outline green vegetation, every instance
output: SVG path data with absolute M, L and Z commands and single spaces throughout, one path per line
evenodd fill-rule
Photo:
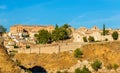
M 114 71 L 115 69 L 116 71 L 119 67 L 119 65 L 115 64 L 113 66 Z
M 26 48 L 29 49 L 30 47 L 30 45 L 26 45 Z
M 106 41 L 108 41 L 107 37 L 105 40 Z
M 103 24 L 103 34 L 105 37 L 105 24 Z
M 93 36 L 89 36 L 88 40 L 90 41 L 88 42 L 94 42 L 95 41 Z
M 86 42 L 87 42 L 87 38 L 85 37 L 83 37 L 83 41 Z
M 88 68 L 87 69 L 85 65 L 81 70 L 79 68 L 75 69 L 75 73 L 91 73 Z
M 95 60 L 91 65 L 94 70 L 97 71 L 99 70 L 97 69 L 100 69 L 102 64 L 103 63 L 98 60 Z
M 58 73 L 62 73 L 59 71 L 55 72 Z
M 51 41 L 51 34 L 46 30 L 41 30 L 37 32 L 39 33 L 37 34 L 35 34 L 35 36 L 37 40 L 38 43 L 45 44 Z
M 74 57 L 77 58 L 81 58 L 83 54 L 81 50 L 78 48 L 74 51 Z
M 74 73 L 81 73 L 81 71 L 78 67 L 77 70 L 76 68 Z
M 64 24 L 64 25 L 60 27 L 57 25 L 56 24 L 55 30 L 51 31 L 53 32 L 51 33 L 46 30 L 40 30 L 38 33 L 40 34 L 35 34 L 35 36 L 37 40 L 37 42 L 42 44 L 51 43 L 52 41 L 56 41 L 65 40 L 70 38 L 71 30 L 69 27 L 71 26 L 67 24 Z
M 1 25 L 0 26 L 0 32 L 4 33 L 4 31 L 5 33 L 7 29 Z
M 14 44 L 14 48 L 19 48 L 19 46 L 15 45 Z
M 71 30 L 69 29 L 70 25 L 66 24 L 64 24 L 64 25 L 60 27 L 57 25 L 56 26 L 54 31 L 53 29 L 52 36 L 52 41 L 56 41 L 69 39 L 70 38 Z
M 107 69 L 110 69 L 108 70 L 112 69 L 116 70 L 120 67 L 119 66 L 118 64 L 111 65 L 113 64 L 109 64 L 107 67 Z
M 5 33 L 7 29 L 1 25 L 0 26 L 0 36 L 2 36 L 2 33 Z
M 118 32 L 116 31 L 115 30 L 112 34 L 113 39 L 116 40 L 118 39 Z

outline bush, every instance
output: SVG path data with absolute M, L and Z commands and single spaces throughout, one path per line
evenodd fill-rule
M 27 50 L 29 47 L 30 49 L 30 45 L 26 45 Z
M 115 71 L 118 67 L 119 69 L 119 65 L 115 64 L 114 63 L 113 67 Z
M 108 41 L 107 37 L 105 40 L 106 41 Z
M 78 68 L 74 70 L 76 71 L 73 73 L 82 73 L 80 69 Z
M 113 69 L 115 70 L 120 66 L 116 64 L 112 65 L 110 63 L 107 67 L 107 69 L 110 69 L 108 70 Z
M 89 36 L 88 40 L 90 41 L 88 42 L 94 42 L 95 41 L 94 38 L 95 37 Z
M 20 48 L 16 45 L 14 45 L 14 48 Z
M 86 42 L 87 42 L 87 38 L 85 37 L 83 37 L 83 41 Z
M 83 54 L 81 50 L 78 48 L 74 51 L 74 57 L 77 58 L 81 58 Z
M 91 65 L 94 70 L 97 71 L 99 70 L 97 69 L 100 69 L 102 64 L 103 63 L 98 60 L 95 60 Z
M 75 69 L 75 73 L 91 73 L 88 68 L 87 69 L 85 65 L 82 69 L 81 71 L 79 68 Z
M 59 71 L 55 72 L 58 73 L 62 73 Z
M 116 31 L 115 30 L 112 34 L 113 40 L 117 40 L 118 38 L 118 32 Z

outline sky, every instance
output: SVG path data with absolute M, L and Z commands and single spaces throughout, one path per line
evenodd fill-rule
M 84 27 L 91 28 L 96 25 L 97 26 L 100 28 L 102 28 L 104 23 L 106 26 L 106 28 L 120 28 L 120 0 L 0 0 L 0 24 L 7 28 L 9 31 L 10 26 L 16 25 L 17 24 L 34 25 L 54 25 L 58 24 L 60 26 L 67 23 L 68 24 L 75 28 L 78 28 L 84 26 Z

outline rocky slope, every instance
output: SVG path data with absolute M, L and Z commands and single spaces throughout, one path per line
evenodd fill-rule
M 0 46 L 0 73 L 21 73 L 21 69 L 17 66 L 16 65 L 10 58 L 4 48 Z

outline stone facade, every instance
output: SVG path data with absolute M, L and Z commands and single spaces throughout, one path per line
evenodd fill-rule
M 44 29 L 45 30 L 49 30 L 47 31 L 52 32 L 53 29 L 54 31 L 54 26 L 50 25 L 51 26 L 45 26 L 31 25 L 15 25 L 11 27 L 10 28 L 10 32 L 13 33 L 22 33 L 23 31 L 24 30 L 28 32 L 29 33 L 33 32 L 31 33 L 38 32 L 40 30 Z

